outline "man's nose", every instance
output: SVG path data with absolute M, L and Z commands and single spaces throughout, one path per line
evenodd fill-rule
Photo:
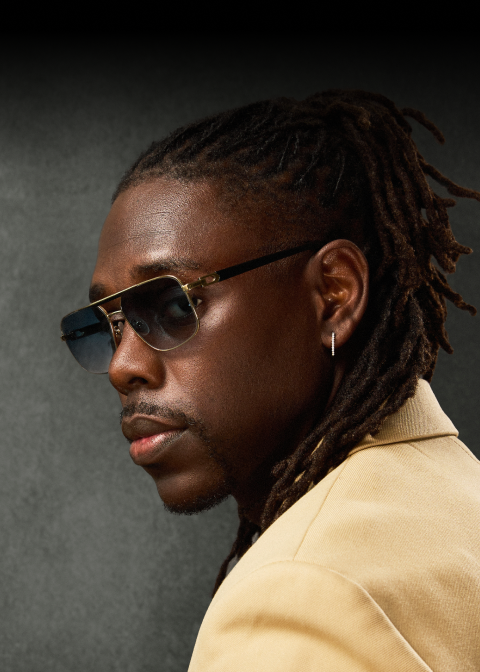
M 120 394 L 127 395 L 134 389 L 140 386 L 152 389 L 156 389 L 162 385 L 164 380 L 164 367 L 160 351 L 155 350 L 147 344 L 137 335 L 128 322 L 124 322 L 121 339 L 111 361 L 108 371 L 110 382 Z

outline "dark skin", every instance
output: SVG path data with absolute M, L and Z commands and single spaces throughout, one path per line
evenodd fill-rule
M 316 253 L 308 251 L 192 293 L 200 319 L 199 334 L 179 348 L 162 353 L 151 348 L 125 323 L 122 337 L 109 369 L 109 379 L 119 393 L 124 411 L 122 430 L 131 443 L 131 458 L 152 476 L 167 509 L 190 514 L 209 507 L 231 494 L 249 519 L 258 524 L 272 484 L 271 468 L 304 439 L 333 398 L 348 364 L 349 343 L 364 313 L 368 297 L 368 265 L 361 251 L 349 240 L 335 240 Z M 116 199 L 103 227 L 92 285 L 92 301 L 161 274 L 173 274 L 185 283 L 214 271 L 261 256 L 272 241 L 272 231 L 259 220 L 250 222 L 222 207 L 219 185 L 160 178 L 129 189 Z M 335 332 L 336 356 L 331 356 L 331 332 Z M 118 299 L 105 307 L 109 312 L 120 307 Z

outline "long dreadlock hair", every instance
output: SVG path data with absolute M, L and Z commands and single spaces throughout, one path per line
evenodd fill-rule
M 400 109 L 383 95 L 361 91 L 327 90 L 300 101 L 284 98 L 259 102 L 210 117 L 178 129 L 162 141 L 153 143 L 124 175 L 112 199 L 130 187 L 163 175 L 182 180 L 211 180 L 222 184 L 224 197 L 241 209 L 253 205 L 273 213 L 281 230 L 295 240 L 350 238 L 363 249 L 371 270 L 371 291 L 368 308 L 357 337 L 357 354 L 332 403 L 312 431 L 290 456 L 276 463 L 273 472 L 275 482 L 264 507 L 260 528 L 239 511 L 240 523 L 237 537 L 218 574 L 214 594 L 224 579 L 230 560 L 241 557 L 251 545 L 254 535 L 261 533 L 331 470 L 343 462 L 351 450 L 367 433 L 376 434 L 384 418 L 398 410 L 414 393 L 419 377 L 431 381 L 440 346 L 448 353 L 453 352 L 445 330 L 446 300 L 474 315 L 477 311 L 449 286 L 444 273 L 454 273 L 459 256 L 472 250 L 458 243 L 451 230 L 447 209 L 456 202 L 433 193 L 426 176 L 444 186 L 451 195 L 480 200 L 480 192 L 458 186 L 425 161 L 411 137 L 412 129 L 405 117 L 411 117 L 429 130 L 442 145 L 445 139 L 440 131 L 420 111 L 408 108 Z

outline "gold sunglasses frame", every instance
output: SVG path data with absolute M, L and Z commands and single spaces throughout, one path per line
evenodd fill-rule
M 187 342 L 196 335 L 199 329 L 199 318 L 188 292 L 197 287 L 205 287 L 220 281 L 219 275 L 215 272 L 200 278 L 193 282 L 184 284 L 175 276 L 171 275 L 164 275 L 149 279 L 136 284 L 94 302 L 77 310 L 73 311 L 62 318 L 62 322 L 66 318 L 71 316 L 88 308 L 98 307 L 104 314 L 108 320 L 116 350 L 117 348 L 117 338 L 122 335 L 113 324 L 112 316 L 121 316 L 117 321 L 125 320 L 130 325 L 137 336 L 150 347 L 157 351 L 165 352 L 179 347 Z M 185 294 L 195 317 L 196 323 L 196 327 L 194 333 L 181 343 L 170 348 L 158 348 L 149 343 L 143 337 L 132 325 L 121 309 L 108 313 L 101 305 L 107 303 L 121 296 L 131 290 L 161 279 L 171 279 L 176 281 Z M 67 341 L 69 335 L 61 332 L 61 341 Z
M 117 350 L 117 339 L 119 334 L 113 324 L 112 315 L 122 315 L 124 320 L 130 325 L 137 336 L 150 347 L 156 351 L 165 352 L 175 349 L 185 344 L 199 332 L 200 320 L 189 295 L 190 291 L 199 287 L 204 288 L 262 266 L 267 265 L 281 259 L 309 250 L 319 250 L 325 243 L 313 241 L 297 247 L 284 250 L 245 262 L 202 276 L 190 283 L 183 284 L 176 276 L 170 275 L 158 276 L 136 284 L 87 305 L 64 316 L 61 321 L 72 315 L 88 308 L 99 307 L 108 320 L 114 343 Z M 196 321 L 196 328 L 194 333 L 187 339 L 179 344 L 167 349 L 157 348 L 146 341 L 133 327 L 121 309 L 108 313 L 101 305 L 120 297 L 127 292 L 133 289 L 163 278 L 169 278 L 175 280 L 184 292 L 193 311 Z M 61 332 L 60 340 L 67 342 L 69 334 Z M 77 361 L 84 370 L 88 370 Z

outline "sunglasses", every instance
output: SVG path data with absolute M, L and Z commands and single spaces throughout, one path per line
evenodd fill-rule
M 169 351 L 182 345 L 195 336 L 199 329 L 200 324 L 194 303 L 189 294 L 194 288 L 203 288 L 282 259 L 307 250 L 319 250 L 322 244 L 311 242 L 298 247 L 271 254 L 203 276 L 193 282 L 184 284 L 175 276 L 165 275 L 139 283 L 90 304 L 65 316 L 61 322 L 61 339 L 65 342 L 78 363 L 87 371 L 93 373 L 106 373 L 121 337 L 123 322 L 127 321 L 136 334 L 148 345 L 157 351 Z M 101 305 L 121 297 L 121 309 L 107 313 Z

